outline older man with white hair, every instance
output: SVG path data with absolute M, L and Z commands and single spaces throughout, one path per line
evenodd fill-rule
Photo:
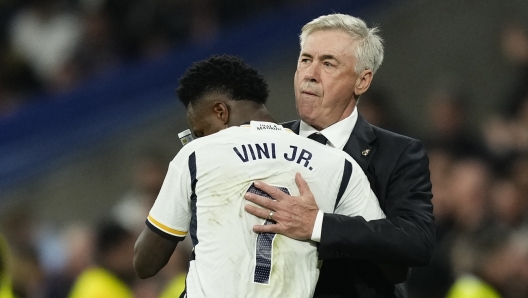
M 434 249 L 435 233 L 430 176 L 427 154 L 422 142 L 370 125 L 358 112 L 356 106 L 360 96 L 367 91 L 377 70 L 383 61 L 383 44 L 376 28 L 368 28 L 362 19 L 342 14 L 331 14 L 314 19 L 302 28 L 300 39 L 301 50 L 294 79 L 297 110 L 301 119 L 284 124 L 298 134 L 345 151 L 354 158 L 365 172 L 387 218 L 368 222 L 360 216 L 351 217 L 323 212 L 303 196 L 290 196 L 265 185 L 260 188 L 276 200 L 271 200 L 248 193 L 245 198 L 265 208 L 258 208 L 248 204 L 245 211 L 264 218 L 273 210 L 276 224 L 254 227 L 254 231 L 277 233 L 301 240 L 311 240 L 319 242 L 318 248 L 319 258 L 324 260 L 314 297 L 405 297 L 404 288 L 396 283 L 403 282 L 408 277 L 407 268 L 427 265 Z

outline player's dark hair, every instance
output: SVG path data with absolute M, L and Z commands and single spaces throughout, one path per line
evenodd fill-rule
M 180 85 L 176 90 L 179 100 L 187 107 L 191 102 L 194 103 L 202 96 L 211 92 L 217 92 L 226 95 L 233 100 L 247 100 L 262 104 L 266 103 L 269 92 L 268 86 L 266 82 L 256 69 L 247 64 L 241 59 L 237 57 L 228 55 L 216 55 L 207 59 L 195 63 L 189 68 L 186 71 L 179 81 Z

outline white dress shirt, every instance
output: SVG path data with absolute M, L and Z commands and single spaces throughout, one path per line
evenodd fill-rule
M 347 142 L 356 124 L 358 116 L 357 108 L 354 109 L 351 115 L 344 119 L 320 131 L 317 130 L 308 124 L 301 120 L 300 124 L 299 135 L 305 137 L 318 132 L 326 137 L 328 141 L 327 146 L 333 147 L 342 150 Z M 320 242 L 321 238 L 322 224 L 324 213 L 319 209 L 315 222 L 311 238 L 312 241 Z

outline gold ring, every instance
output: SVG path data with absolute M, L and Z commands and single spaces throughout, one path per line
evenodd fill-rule
M 268 220 L 274 220 L 272 219 L 274 212 L 274 211 L 270 211 L 268 218 Z

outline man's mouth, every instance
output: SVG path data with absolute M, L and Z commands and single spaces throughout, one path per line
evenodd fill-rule
M 314 96 L 316 96 L 318 95 L 310 91 L 304 90 L 300 93 Z

